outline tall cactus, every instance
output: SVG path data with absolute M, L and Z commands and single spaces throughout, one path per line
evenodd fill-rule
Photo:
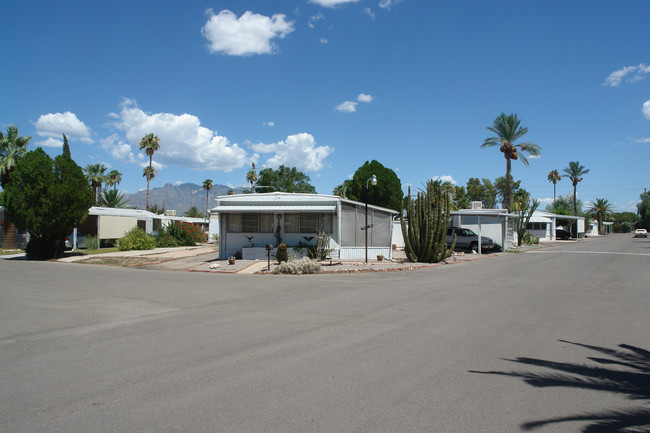
M 450 198 L 448 193 L 443 192 L 440 181 L 427 181 L 425 190 L 418 192 L 415 199 L 411 198 L 410 186 L 404 205 L 407 223 L 403 217 L 401 223 L 402 231 L 405 242 L 405 251 L 408 259 L 412 262 L 437 263 L 449 257 L 454 249 L 456 240 L 455 235 L 452 245 L 448 248 L 446 244 L 446 234 L 450 218 Z

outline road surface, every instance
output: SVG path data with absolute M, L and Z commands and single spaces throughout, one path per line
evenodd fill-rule
M 0 431 L 7 432 L 379 432 L 513 432 L 535 427 L 542 432 L 571 432 L 609 422 L 636 424 L 650 422 L 648 374 L 650 363 L 650 276 L 650 241 L 628 235 L 613 236 L 559 244 L 533 252 L 505 254 L 477 261 L 404 272 L 295 276 L 209 274 L 0 259 Z

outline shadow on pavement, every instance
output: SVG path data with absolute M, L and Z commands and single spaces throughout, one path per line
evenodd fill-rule
M 620 350 L 582 344 L 563 340 L 558 341 L 593 350 L 596 356 L 587 358 L 597 364 L 592 365 L 557 362 L 523 357 L 505 360 L 520 364 L 551 369 L 547 372 L 517 371 L 469 371 L 475 373 L 508 376 L 520 378 L 533 387 L 560 387 L 577 388 L 615 393 L 625 396 L 628 400 L 645 400 L 645 406 L 617 410 L 605 411 L 527 422 L 519 426 L 526 431 L 552 424 L 574 421 L 585 421 L 589 422 L 580 431 L 584 433 L 629 433 L 650 432 L 650 367 L 650 352 L 640 348 L 624 344 L 617 346 Z

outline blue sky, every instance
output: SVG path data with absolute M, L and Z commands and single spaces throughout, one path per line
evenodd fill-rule
M 201 183 L 209 177 L 217 184 L 242 185 L 252 160 L 260 167 L 295 166 L 308 174 L 319 193 L 329 193 L 367 160 L 375 159 L 396 171 L 404 186 L 418 187 L 436 176 L 464 185 L 470 177 L 494 179 L 505 174 L 505 160 L 497 148 L 481 149 L 480 145 L 490 134 L 486 129 L 501 112 L 516 113 L 530 132 L 524 138 L 543 147 L 541 158 L 531 159 L 529 168 L 513 160 L 513 176 L 536 197 L 547 203 L 554 193 L 546 174 L 577 159 L 590 170 L 577 189 L 585 204 L 596 198 L 609 198 L 618 211 L 633 210 L 649 180 L 648 153 L 650 146 L 650 4 L 647 0 L 613 1 L 508 1 L 328 0 L 115 1 L 111 2 L 7 0 L 0 5 L 2 51 L 0 125 L 17 124 L 20 135 L 32 135 L 31 148 L 41 146 L 53 155 L 60 153 L 62 132 L 68 134 L 73 157 L 79 165 L 100 162 L 123 173 L 120 189 L 133 193 L 147 186 L 141 170 L 147 160 L 136 144 L 149 131 L 161 137 L 161 150 L 153 156 L 159 172 L 151 187 L 180 182 Z M 569 179 L 557 184 L 558 196 L 573 192 Z

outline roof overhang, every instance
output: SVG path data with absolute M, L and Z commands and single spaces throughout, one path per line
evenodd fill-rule
M 212 212 L 221 213 L 332 213 L 336 212 L 336 205 L 224 205 L 222 206 L 213 207 Z

